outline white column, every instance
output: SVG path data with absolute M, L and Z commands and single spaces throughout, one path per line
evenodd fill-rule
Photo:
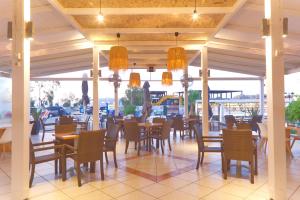
M 264 81 L 263 77 L 260 81 L 260 94 L 259 99 L 260 97 L 259 101 L 260 103 L 259 107 L 260 105 L 260 114 L 263 115 L 264 115 L 264 99 L 265 101 L 264 96 Z
M 184 85 L 183 83 L 184 89 L 184 116 L 187 117 L 188 117 L 189 113 L 188 112 L 188 82 L 189 84 L 188 79 L 188 66 L 184 71 Z
M 11 199 L 21 200 L 22 199 L 28 198 L 29 184 L 29 141 L 30 137 L 29 132 L 29 96 L 30 66 L 30 40 L 25 38 L 25 22 L 30 21 L 30 0 L 13 0 L 13 33 L 12 50 L 13 54 L 12 59 L 12 114 L 12 153 L 11 176 Z
M 270 30 L 271 36 L 267 37 L 265 41 L 266 55 L 266 70 L 267 92 L 268 130 L 268 181 L 270 198 L 277 200 L 282 200 L 287 199 L 286 189 L 287 185 L 286 158 L 286 148 L 285 127 L 284 129 L 285 122 L 284 99 L 284 70 L 283 49 L 282 26 L 282 9 L 283 5 L 282 0 L 265 0 L 265 17 L 270 19 Z
M 208 135 L 209 131 L 209 125 L 208 100 L 208 55 L 207 48 L 208 47 L 204 46 L 201 51 L 201 65 L 202 75 L 201 79 L 202 83 L 202 127 L 203 135 L 206 136 Z
M 99 70 L 99 62 L 100 64 L 99 55 L 99 49 L 98 47 L 94 47 L 93 50 L 93 130 L 98 130 L 99 128 L 99 90 L 98 92 L 99 84 L 99 74 L 98 76 Z
M 118 72 L 115 72 L 114 77 L 115 75 L 114 88 L 114 99 L 115 103 L 114 101 L 115 107 L 115 116 L 118 116 L 119 114 L 119 105 L 118 90 L 119 85 L 118 78 Z

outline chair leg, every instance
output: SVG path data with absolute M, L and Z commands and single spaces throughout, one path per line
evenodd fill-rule
M 77 160 L 76 165 L 76 170 L 77 176 L 78 186 L 81 187 L 81 175 L 80 164 Z
M 255 163 L 255 167 L 254 172 L 256 176 L 258 173 L 258 166 L 257 159 L 258 161 L 257 155 L 257 151 L 255 151 L 255 161 L 254 161 Z
M 125 155 L 126 153 L 127 155 L 127 152 L 129 144 L 129 140 L 126 140 Z
M 104 180 L 104 175 L 103 162 L 103 152 L 102 155 L 100 158 L 100 168 L 101 176 L 101 180 Z
M 135 150 L 137 150 L 137 142 L 135 142 Z
M 250 171 L 251 175 L 250 173 L 250 178 L 251 184 L 254 184 L 254 172 L 255 174 L 254 169 L 254 165 L 252 160 L 250 163 L 251 173 Z
M 33 181 L 34 177 L 35 169 L 35 164 L 32 164 L 31 167 L 31 174 L 30 178 L 29 187 L 30 189 L 32 186 Z
M 55 174 L 59 173 L 58 172 L 58 160 L 56 160 L 54 161 L 55 167 Z
M 204 151 L 202 151 L 201 160 L 201 166 L 203 164 L 204 156 Z
M 113 154 L 114 161 L 115 167 L 116 168 L 118 168 L 116 156 L 116 149 L 114 149 Z
M 43 129 L 42 142 L 44 141 L 45 131 L 43 127 Z
M 201 153 L 198 149 L 197 165 L 196 168 L 198 170 L 200 165 L 200 161 Z
M 168 138 L 169 151 L 172 151 L 170 138 Z
M 291 145 L 291 150 L 296 140 L 294 138 Z
M 227 174 L 228 170 L 227 166 L 228 168 L 228 161 L 225 157 L 224 159 L 224 165 L 223 163 L 224 166 L 224 170 L 223 177 L 226 181 L 227 178 Z
M 164 151 L 163 140 L 160 140 L 161 145 L 161 149 L 163 155 L 164 153 Z M 159 140 L 158 139 L 158 141 L 159 141 Z
M 140 155 L 140 151 L 141 147 L 140 140 L 138 143 L 138 154 L 137 152 L 138 156 Z
M 107 165 L 109 163 L 108 158 L 107 152 L 105 152 L 105 157 Z

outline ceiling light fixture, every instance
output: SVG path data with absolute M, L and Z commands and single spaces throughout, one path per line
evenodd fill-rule
M 119 46 L 120 34 L 121 33 L 117 33 L 118 45 L 116 46 L 111 47 L 109 55 L 109 69 L 116 72 L 116 71 L 121 70 L 126 70 L 128 67 L 128 53 L 127 48 L 123 47 L 124 46 Z
M 185 50 L 184 48 L 180 47 L 177 46 L 177 41 L 179 34 L 178 32 L 175 32 L 176 43 L 176 47 L 170 48 L 169 47 L 168 52 L 167 67 L 168 71 L 174 71 L 184 69 L 186 69 L 187 65 L 186 55 Z
M 102 8 L 102 2 L 103 1 L 99 0 L 99 7 L 100 9 L 99 13 L 97 17 L 98 21 L 102 23 L 103 21 L 104 23 L 104 15 L 103 15 L 101 10 Z
M 197 12 L 197 0 L 195 0 L 195 5 L 192 17 L 193 20 L 197 20 L 199 16 Z

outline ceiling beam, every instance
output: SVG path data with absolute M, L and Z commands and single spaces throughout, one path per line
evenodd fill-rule
M 206 34 L 212 33 L 215 29 L 216 28 L 94 28 L 96 29 L 90 28 L 81 29 L 87 34 L 100 34 L 98 33 L 105 34 L 115 34 L 119 32 L 119 33 L 126 34 L 144 34 L 148 33 L 155 34 L 173 34 L 176 32 L 178 32 L 184 34 L 188 33 L 193 34 L 197 34 L 201 33 Z
M 214 38 L 217 33 L 227 24 L 230 20 L 244 5 L 247 1 L 248 0 L 237 0 L 232 8 L 232 12 L 226 14 L 221 21 L 217 26 L 215 30 L 210 36 L 208 40 L 209 41 Z
M 195 8 L 193 7 L 160 7 L 152 8 L 154 7 L 151 7 L 147 8 L 102 8 L 102 13 L 105 15 L 137 15 L 166 14 L 170 14 L 172 15 L 173 13 L 180 14 L 192 14 Z M 99 11 L 99 8 L 65 8 L 64 7 L 63 12 L 68 15 L 98 15 Z M 232 8 L 230 7 L 197 7 L 197 11 L 202 14 L 224 14 L 232 12 Z

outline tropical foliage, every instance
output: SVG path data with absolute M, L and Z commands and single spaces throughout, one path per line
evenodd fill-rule
M 292 102 L 287 106 L 285 111 L 286 119 L 287 121 L 291 122 L 295 122 L 300 120 L 300 98 L 296 99 L 298 100 Z

